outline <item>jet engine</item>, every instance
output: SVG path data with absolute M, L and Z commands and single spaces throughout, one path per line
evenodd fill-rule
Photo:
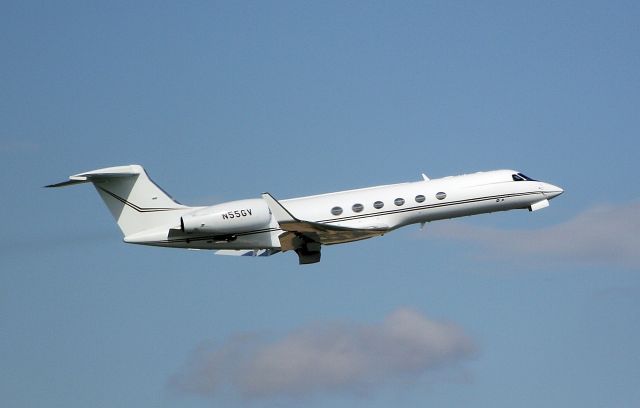
M 182 231 L 189 234 L 194 233 L 203 233 L 220 235 L 225 234 L 231 234 L 267 228 L 269 226 L 271 218 L 271 212 L 265 201 L 261 199 L 248 199 L 228 202 L 200 209 L 181 217 L 181 227 Z

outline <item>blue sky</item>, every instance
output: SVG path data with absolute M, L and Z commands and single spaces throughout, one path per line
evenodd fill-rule
M 317 407 L 386 406 L 637 406 L 640 402 L 640 240 L 640 193 L 635 179 L 640 125 L 640 8 L 636 2 L 407 2 L 136 2 L 3 2 L 0 6 L 0 145 L 3 229 L 0 239 L 0 399 L 2 406 L 188 406 Z M 85 186 L 53 191 L 40 187 L 81 171 L 130 163 L 143 164 L 154 180 L 184 204 L 199 205 L 257 196 L 264 190 L 282 198 L 418 179 L 422 171 L 433 177 L 510 167 L 566 188 L 544 211 L 496 214 L 402 229 L 382 238 L 324 249 L 322 263 L 301 268 L 291 253 L 260 259 L 218 257 L 208 253 L 124 245 L 116 225 L 92 188 Z M 347 345 L 343 368 L 327 367 L 323 346 L 337 340 Z M 274 386 L 271 361 L 309 361 L 294 373 L 289 366 L 277 366 L 292 378 Z M 412 339 L 434 332 L 440 333 L 440 352 L 413 348 Z M 396 327 L 411 328 L 406 343 L 393 341 Z

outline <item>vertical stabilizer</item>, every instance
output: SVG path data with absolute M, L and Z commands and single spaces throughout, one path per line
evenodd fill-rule
M 144 169 L 139 165 L 129 165 L 100 169 L 71 176 L 69 181 L 51 185 L 46 187 L 58 187 L 87 182 L 92 183 L 111 212 L 122 232 L 126 236 L 157 227 L 179 225 L 180 216 L 191 208 L 180 204 L 173 199 L 150 179 Z

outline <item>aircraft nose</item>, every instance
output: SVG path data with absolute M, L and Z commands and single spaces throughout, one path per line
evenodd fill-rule
M 544 183 L 544 186 L 543 193 L 550 199 L 554 198 L 562 194 L 564 191 L 562 188 L 549 183 Z

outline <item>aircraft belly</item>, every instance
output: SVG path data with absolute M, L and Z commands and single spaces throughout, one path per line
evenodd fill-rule
M 154 234 L 153 239 L 139 240 L 125 239 L 125 242 L 145 245 L 166 247 L 196 249 L 275 249 L 279 248 L 279 243 L 278 236 L 281 232 L 277 230 L 269 230 L 261 232 L 249 232 L 244 234 L 215 236 L 209 235 L 184 234 L 175 230 L 171 230 L 160 235 Z
M 460 217 L 495 212 L 526 208 L 533 202 L 539 199 L 538 194 L 529 194 L 518 196 L 500 196 L 488 197 L 484 199 L 473 199 L 473 201 L 465 200 L 458 200 L 459 202 L 449 205 L 429 209 L 426 213 L 427 221 L 432 221 Z
M 389 221 L 389 217 L 379 216 L 375 217 L 369 217 L 362 219 L 349 220 L 340 222 L 331 223 L 331 225 L 345 227 L 349 228 L 364 229 L 388 229 L 390 226 Z

